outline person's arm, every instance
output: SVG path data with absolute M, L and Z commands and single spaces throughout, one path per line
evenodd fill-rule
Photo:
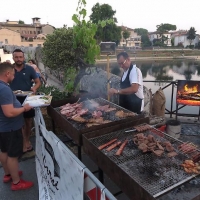
M 35 93 L 37 90 L 41 85 L 41 80 L 40 82 L 39 78 L 36 78 L 34 79 L 35 85 L 30 89 Z
M 129 80 L 131 84 L 131 86 L 127 88 L 117 90 L 113 88 L 110 89 L 109 92 L 110 95 L 117 94 L 122 95 L 126 95 L 133 94 L 137 92 L 139 88 L 139 75 L 137 69 L 138 68 L 133 68 L 130 73 L 129 78 Z
M 30 89 L 35 93 L 37 90 L 41 85 L 41 83 L 34 69 L 32 67 L 31 78 L 32 79 L 33 79 L 35 83 L 35 85 Z
M 14 104 L 9 104 L 5 105 L 1 105 L 2 110 L 5 116 L 8 117 L 15 117 L 26 111 L 25 107 L 18 108 L 14 108 L 13 105 Z
M 135 83 L 134 83 L 129 87 L 124 89 L 119 89 L 121 90 L 117 91 L 118 94 L 129 95 L 127 94 L 132 94 L 137 92 L 139 87 L 139 84 Z
M 124 95 L 132 94 L 137 92 L 139 87 L 139 84 L 135 83 L 133 83 L 130 87 L 123 89 L 119 89 L 119 90 L 112 88 L 109 90 L 109 94 L 111 95 L 115 94 Z

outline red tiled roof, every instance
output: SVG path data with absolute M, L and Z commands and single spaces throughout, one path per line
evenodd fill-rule
M 32 24 L 9 24 L 4 22 L 0 22 L 0 26 L 5 27 L 36 27 Z M 37 27 L 38 27 L 38 26 L 37 25 Z
M 123 32 L 124 31 L 126 30 L 129 31 L 134 31 L 134 29 L 124 26 L 119 26 Z
M 147 33 L 150 35 L 153 34 L 160 34 L 160 32 L 156 31 L 155 32 L 151 32 Z M 170 34 L 170 32 L 166 32 L 163 34 Z

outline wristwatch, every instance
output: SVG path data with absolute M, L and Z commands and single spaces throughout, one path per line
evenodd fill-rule
M 117 90 L 117 94 L 119 94 L 119 92 L 121 91 Z

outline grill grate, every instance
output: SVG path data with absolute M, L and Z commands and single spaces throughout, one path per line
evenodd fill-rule
M 171 158 L 167 157 L 166 151 L 160 158 L 153 153 L 142 153 L 133 142 L 133 136 L 137 132 L 132 132 L 124 133 L 127 129 L 114 132 L 90 139 L 91 142 L 97 147 L 115 138 L 123 142 L 126 138 L 129 141 L 124 150 L 121 156 L 115 156 L 118 147 L 109 152 L 104 149 L 101 151 L 115 163 L 132 178 L 142 187 L 152 195 L 152 196 L 157 197 L 166 192 L 172 189 L 176 186 L 181 184 L 189 180 L 196 175 L 186 174 L 180 165 L 187 157 L 179 152 L 177 147 L 181 144 L 181 142 L 153 128 L 153 129 L 143 132 L 145 136 L 146 135 L 150 134 L 152 135 L 161 142 L 170 141 L 171 143 L 178 153 L 177 157 Z M 163 137 L 159 136 L 159 135 L 163 135 Z M 158 135 L 158 131 L 160 134 Z
M 108 105 L 113 108 L 117 108 L 116 109 L 115 111 L 107 112 L 102 112 L 103 115 L 102 116 L 104 120 L 109 120 L 113 122 L 118 121 L 124 120 L 128 118 L 120 118 L 115 116 L 115 113 L 120 110 L 122 110 L 127 113 L 132 113 L 132 112 L 121 107 L 102 98 L 95 98 L 97 99 L 87 100 L 82 102 L 83 104 L 83 108 L 88 108 L 89 112 L 81 117 L 85 118 L 83 119 L 91 119 L 92 117 L 92 113 L 95 109 L 96 108 L 89 105 L 93 104 L 90 102 L 97 103 L 101 106 Z M 78 130 L 86 129 L 87 128 L 85 124 L 84 123 L 80 123 L 73 120 L 69 119 L 63 115 L 62 115 L 69 123 L 73 125 L 73 127 L 77 129 Z M 53 109 L 58 112 L 59 114 L 61 109 L 58 107 Z M 135 118 L 136 116 L 137 118 L 137 114 L 135 114 Z M 133 117 L 130 118 L 133 118 L 134 116 Z

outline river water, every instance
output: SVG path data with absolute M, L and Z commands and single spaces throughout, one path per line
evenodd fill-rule
M 144 84 L 147 88 L 152 90 L 153 93 L 158 89 L 163 87 L 170 83 L 165 83 L 159 82 L 160 81 L 165 81 L 188 80 L 195 80 L 200 81 L 200 62 L 195 60 L 168 60 L 166 61 L 135 61 L 136 65 L 140 68 L 143 76 Z M 169 111 L 170 109 L 171 103 L 171 99 L 172 87 L 170 86 L 163 90 L 165 94 L 166 98 L 166 107 Z M 179 111 L 179 113 L 198 114 L 199 110 L 199 108 L 195 106 L 186 106 Z M 123 70 L 118 66 L 117 62 L 113 62 L 111 63 L 110 64 L 110 72 L 119 76 L 121 76 L 123 72 Z M 174 93 L 173 106 L 173 110 L 177 109 L 176 108 L 176 93 L 177 91 L 175 87 Z M 107 64 L 105 63 L 98 63 L 97 66 L 106 70 Z M 144 81 L 158 81 L 158 82 L 156 83 L 150 82 L 146 82 Z

